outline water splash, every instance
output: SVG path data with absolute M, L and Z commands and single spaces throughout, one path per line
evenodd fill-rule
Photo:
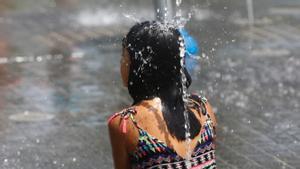
M 188 102 L 187 83 L 187 78 L 185 72 L 185 63 L 184 65 L 185 55 L 186 51 L 183 37 L 179 37 L 180 50 L 180 54 L 181 62 L 180 60 L 181 67 L 181 71 L 180 69 L 182 81 L 182 87 L 184 107 L 184 113 L 185 125 L 184 123 L 185 131 L 186 148 L 187 148 L 186 154 L 186 158 L 187 168 L 190 168 L 191 166 L 190 160 L 192 152 L 191 145 L 191 140 L 190 135 L 191 137 L 190 128 L 190 124 L 188 111 Z M 182 29 L 185 25 L 190 19 L 192 15 L 190 12 L 187 19 L 183 17 L 182 11 L 180 7 L 182 3 L 182 0 L 176 0 L 176 7 L 177 7 L 175 19 L 175 24 L 180 28 L 178 29 Z
M 181 3 L 182 5 L 182 0 L 176 0 L 176 6 L 179 7 L 180 7 Z
M 107 26 L 111 25 L 116 24 L 120 21 L 117 18 L 120 16 L 116 13 L 115 13 L 113 9 L 107 8 L 109 9 L 102 10 L 104 9 L 94 11 L 90 10 L 85 10 L 80 12 L 78 16 L 76 16 L 76 19 L 78 23 L 84 26 L 90 27 L 99 26 Z
M 176 0 L 176 5 L 177 9 L 176 10 L 175 21 L 179 28 L 183 28 L 186 22 L 183 20 L 185 20 L 182 14 L 182 8 L 181 10 L 180 6 L 182 2 L 182 0 Z
M 51 60 L 59 60 L 63 59 L 64 56 L 61 54 L 56 54 L 54 55 L 48 54 L 44 55 L 40 55 L 36 56 L 32 55 L 26 56 L 19 56 L 1 57 L 0 60 L 0 65 L 5 64 L 22 63 L 35 62 L 39 62 Z
M 174 23 L 180 28 L 182 28 L 188 23 L 186 22 L 190 21 L 195 12 L 196 12 L 194 8 L 193 10 L 193 6 L 192 8 L 186 15 L 184 14 L 181 8 L 182 0 L 176 0 L 176 13 L 172 20 L 172 22 L 176 22 Z
M 62 54 L 46 54 L 44 55 L 24 55 L 14 56 L 4 57 L 0 57 L 0 65 L 7 64 L 13 64 L 18 63 L 16 64 L 35 62 L 51 61 L 56 60 L 62 60 L 66 57 L 69 57 Z M 82 51 L 80 50 L 76 51 L 77 50 L 73 51 L 70 57 L 70 59 L 80 59 L 84 57 L 85 55 L 86 54 Z
M 184 107 L 184 115 L 185 123 L 184 128 L 185 126 L 185 131 L 186 145 L 187 147 L 186 158 L 188 162 L 191 156 L 191 142 L 190 135 L 191 137 L 190 128 L 189 115 L 187 109 L 188 97 L 187 88 L 186 83 L 187 85 L 187 78 L 184 72 L 185 67 L 184 62 L 185 52 L 185 48 L 184 41 L 182 37 L 179 37 L 180 48 L 180 52 L 181 62 L 180 60 L 181 67 L 181 71 L 180 69 L 182 80 L 182 84 Z M 188 165 L 189 167 L 189 162 Z
M 141 21 L 132 15 L 130 14 L 123 13 L 122 15 L 128 19 L 134 22 L 138 22 L 137 23 L 141 22 Z

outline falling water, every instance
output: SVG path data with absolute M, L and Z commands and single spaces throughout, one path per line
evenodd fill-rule
M 182 85 L 183 94 L 184 108 L 184 112 L 185 126 L 184 124 L 185 129 L 186 147 L 187 147 L 186 158 L 187 162 L 191 161 L 190 160 L 191 154 L 191 141 L 190 137 L 191 133 L 190 132 L 190 128 L 189 115 L 187 109 L 188 97 L 187 88 L 186 83 L 187 85 L 187 80 L 186 76 L 184 72 L 185 67 L 184 63 L 185 53 L 185 48 L 183 36 L 179 38 L 180 47 L 181 67 Z M 176 0 L 177 11 L 176 12 L 176 17 L 177 25 L 178 25 L 180 29 L 184 27 L 185 22 L 183 22 L 184 20 L 180 6 L 182 2 L 182 0 Z M 190 168 L 191 163 L 187 163 L 187 168 Z
M 184 62 L 186 50 L 185 51 L 185 46 L 183 36 L 178 39 L 180 46 L 180 55 L 181 59 L 180 64 L 181 64 L 181 68 L 180 72 L 181 72 L 182 83 L 182 87 L 184 106 L 184 113 L 185 125 L 184 123 L 185 133 L 186 146 L 187 150 L 186 155 L 187 168 L 191 168 L 190 160 L 192 151 L 191 146 L 191 140 L 190 135 L 191 137 L 190 128 L 189 115 L 187 109 L 188 97 L 187 88 L 186 83 L 187 85 L 187 78 L 184 72 L 185 68 Z M 186 19 L 183 15 L 181 7 L 182 1 L 183 0 L 176 0 L 176 13 L 174 17 L 171 21 L 180 29 L 183 29 L 185 25 L 191 18 L 191 12 Z M 157 17 L 159 20 L 163 18 L 165 19 L 164 22 L 168 17 L 166 16 L 162 17 L 160 16 L 161 12 L 160 10 L 164 10 L 164 13 L 167 14 L 167 11 L 172 9 L 161 8 L 163 7 L 161 5 L 160 8 L 155 8 L 156 12 L 158 16 Z
M 141 21 L 132 15 L 131 14 L 123 13 L 123 16 L 132 21 L 137 23 L 141 22 Z
M 180 46 L 180 54 L 181 60 L 180 62 L 181 66 L 181 70 L 180 70 L 182 78 L 182 86 L 183 94 L 184 108 L 184 112 L 185 126 L 184 124 L 185 130 L 185 134 L 187 150 L 186 157 L 186 158 L 188 162 L 191 156 L 191 148 L 190 144 L 191 144 L 190 134 L 190 130 L 189 115 L 187 109 L 188 96 L 186 84 L 187 84 L 187 80 L 186 76 L 184 72 L 185 67 L 184 63 L 185 51 L 185 47 L 184 42 L 182 37 L 179 38 Z
M 184 25 L 183 19 L 184 21 L 184 19 L 182 15 L 182 11 L 180 7 L 182 2 L 182 0 L 176 0 L 176 6 L 177 10 L 176 8 L 176 14 L 175 18 L 176 22 L 179 27 L 183 27 Z
M 247 6 L 248 20 L 250 31 L 249 45 L 249 49 L 252 50 L 253 46 L 253 35 L 254 19 L 254 11 L 253 4 L 253 0 L 247 0 Z
M 252 26 L 253 26 L 254 22 L 254 13 L 253 4 L 253 0 L 247 0 L 247 9 L 248 15 L 249 25 Z
M 182 0 L 176 0 L 176 6 L 179 7 L 180 7 L 181 3 L 182 5 Z

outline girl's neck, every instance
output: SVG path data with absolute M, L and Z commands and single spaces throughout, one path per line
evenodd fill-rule
M 151 105 L 151 107 L 155 108 L 159 110 L 161 110 L 162 106 L 162 103 L 160 98 L 158 97 L 156 97 L 152 99 L 143 100 L 137 103 L 136 106 Z

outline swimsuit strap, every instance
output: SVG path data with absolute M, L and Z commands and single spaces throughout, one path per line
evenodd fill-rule
M 191 107 L 197 110 L 200 116 L 203 115 L 205 116 L 205 120 L 204 127 L 200 132 L 201 132 L 201 135 L 198 141 L 199 141 L 200 144 L 206 143 L 207 141 L 216 137 L 216 134 L 214 125 L 212 120 L 207 110 L 208 110 L 207 106 L 208 102 L 206 98 L 205 97 L 194 94 L 192 94 L 189 99 L 189 103 Z
M 120 128 L 122 132 L 123 133 L 127 133 L 127 123 L 128 119 L 131 119 L 132 121 L 138 129 L 140 129 L 134 117 L 134 115 L 138 112 L 132 107 L 125 109 L 119 112 L 114 114 L 108 119 L 108 123 L 111 123 L 112 120 L 118 116 L 120 116 L 121 119 Z
M 204 96 L 200 96 L 195 94 L 194 94 L 190 95 L 190 97 L 189 102 L 190 100 L 190 105 L 197 110 L 200 115 L 202 114 L 202 115 L 206 116 L 207 119 L 210 119 L 210 116 L 208 112 L 207 111 L 207 100 Z

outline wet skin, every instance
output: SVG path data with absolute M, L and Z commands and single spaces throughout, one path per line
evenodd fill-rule
M 151 135 L 163 142 L 169 147 L 176 151 L 177 154 L 182 157 L 186 157 L 188 149 L 187 145 L 185 141 L 179 141 L 168 132 L 166 122 L 163 117 L 162 110 L 161 100 L 157 96 L 157 98 L 142 101 L 133 106 L 138 113 L 134 115 L 138 125 L 144 130 L 145 130 Z M 129 120 L 127 127 L 127 133 L 123 134 L 119 127 L 120 125 L 121 119 L 119 116 L 113 120 L 109 124 L 110 139 L 111 141 L 115 168 L 124 168 L 125 165 L 127 169 L 130 168 L 129 154 L 135 151 L 138 143 L 139 134 L 137 129 L 133 122 Z M 127 50 L 123 48 L 123 53 L 121 59 L 120 71 L 124 86 L 127 88 L 130 63 L 130 57 Z M 207 110 L 210 115 L 212 119 L 214 124 L 216 125 L 216 119 L 211 107 L 207 102 Z M 205 123 L 205 117 L 199 115 L 196 110 L 192 110 L 199 121 L 201 125 Z M 196 145 L 199 138 L 199 133 L 195 138 L 191 140 L 190 147 L 192 150 Z

